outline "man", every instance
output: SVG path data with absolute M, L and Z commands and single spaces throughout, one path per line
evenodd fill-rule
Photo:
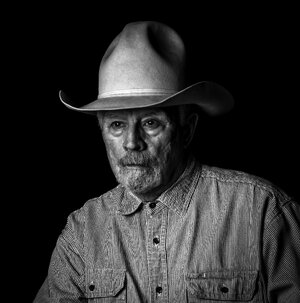
M 129 23 L 110 45 L 101 62 L 99 74 L 99 95 L 97 100 L 82 107 L 73 106 L 64 93 L 60 91 L 60 98 L 65 105 L 74 110 L 97 115 L 110 164 L 119 185 L 115 188 L 99 197 L 89 201 L 81 208 L 70 215 L 66 226 L 59 238 L 51 259 L 48 275 L 34 302 L 220 302 L 300 302 L 300 287 L 299 258 L 300 252 L 299 207 L 290 197 L 268 182 L 244 173 L 209 167 L 198 163 L 189 149 L 200 115 L 219 115 L 230 110 L 233 104 L 232 96 L 221 86 L 208 82 L 201 82 L 188 86 L 185 82 L 185 49 L 181 38 L 168 26 L 155 22 Z

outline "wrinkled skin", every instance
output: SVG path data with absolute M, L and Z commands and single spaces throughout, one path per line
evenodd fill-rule
M 159 108 L 151 109 L 142 109 L 111 111 L 97 114 L 107 152 L 107 155 L 112 169 L 117 181 L 127 188 L 134 194 L 143 200 L 150 201 L 155 199 L 179 177 L 185 167 L 187 158 L 185 154 L 186 149 L 192 137 L 197 121 L 197 117 L 187 119 L 188 123 L 184 126 L 180 125 L 178 117 L 174 113 L 174 109 L 170 110 Z

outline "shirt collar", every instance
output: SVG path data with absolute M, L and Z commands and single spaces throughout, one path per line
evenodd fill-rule
M 175 210 L 180 216 L 184 215 L 189 205 L 191 199 L 195 190 L 200 174 L 200 170 L 195 168 L 198 166 L 196 161 L 192 156 L 188 162 L 186 168 L 182 174 L 175 183 L 158 197 L 157 200 L 161 202 L 169 208 Z
M 121 199 L 118 211 L 123 215 L 129 215 L 135 212 L 139 207 L 142 203 L 142 201 L 132 193 L 129 190 L 125 189 L 122 185 L 122 187 L 124 191 L 123 196 Z
M 187 166 L 184 171 L 174 184 L 159 196 L 156 200 L 162 203 L 169 208 L 175 210 L 179 215 L 183 215 L 188 207 L 188 206 L 193 194 L 200 175 L 200 170 L 196 170 L 197 164 L 193 157 L 188 160 Z M 123 215 L 128 215 L 133 213 L 139 208 L 143 201 L 137 197 L 127 189 L 123 188 L 124 192 L 120 202 L 118 211 Z

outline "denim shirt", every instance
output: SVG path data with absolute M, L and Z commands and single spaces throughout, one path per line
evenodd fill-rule
M 265 180 L 244 173 L 201 165 L 193 160 L 175 184 L 154 201 L 146 203 L 140 200 L 120 185 L 100 197 L 89 200 L 82 208 L 70 214 L 65 228 L 59 237 L 51 259 L 48 275 L 37 296 L 35 302 L 188 302 L 288 302 L 295 303 L 300 302 L 300 279 L 299 260 L 300 252 L 299 205 L 283 192 Z

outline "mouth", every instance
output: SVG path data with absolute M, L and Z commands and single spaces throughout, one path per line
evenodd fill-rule
M 132 163 L 133 164 L 128 164 L 124 165 L 124 167 L 131 168 L 145 168 L 149 166 L 147 166 L 142 164 L 138 164 Z

